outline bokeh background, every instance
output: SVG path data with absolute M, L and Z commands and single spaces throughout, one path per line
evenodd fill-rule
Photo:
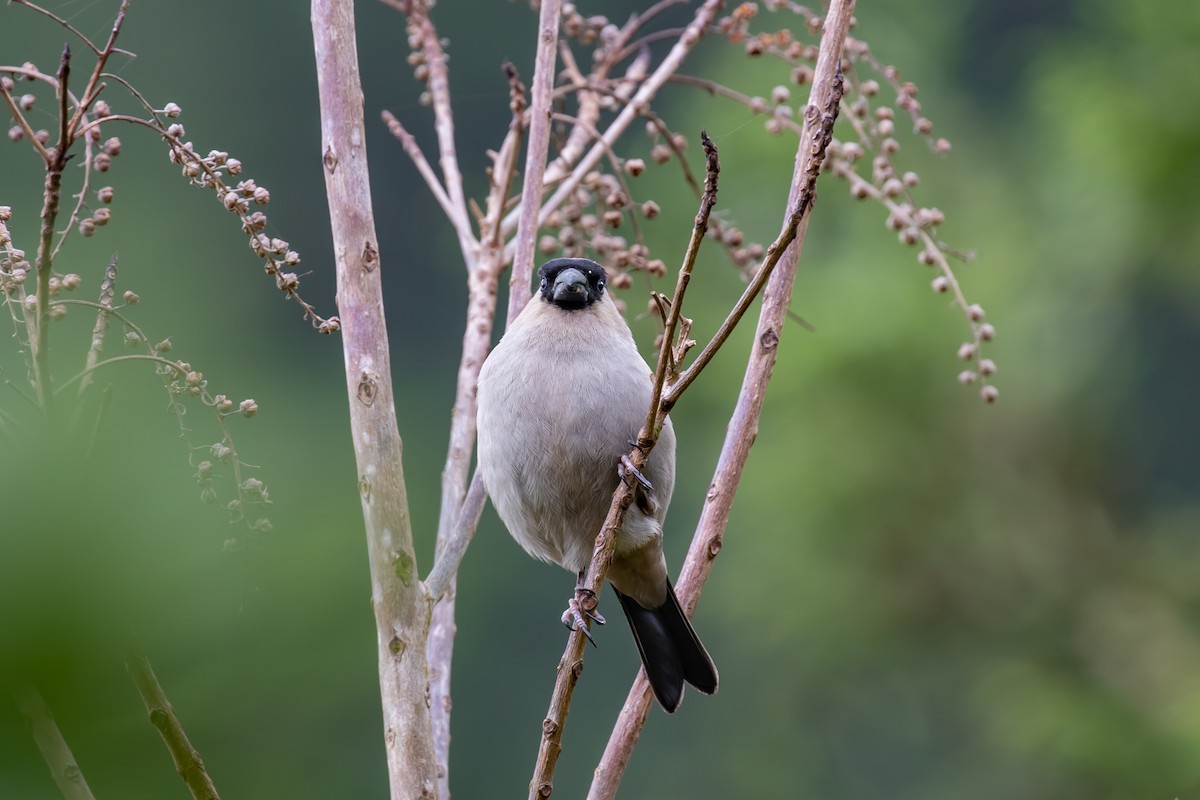
M 1000 403 L 989 407 L 955 381 L 964 320 L 928 289 L 929 274 L 884 226 L 884 212 L 825 177 L 792 304 L 816 331 L 789 326 L 725 545 L 695 619 L 722 672 L 716 697 L 691 696 L 673 719 L 654 711 L 623 783 L 622 797 L 1200 798 L 1200 489 L 1197 354 L 1200 350 L 1200 69 L 1200 3 L 916 1 L 860 4 L 858 34 L 920 88 L 925 112 L 954 147 L 943 159 L 907 137 L 898 160 L 923 176 L 917 199 L 945 210 L 944 238 L 979 255 L 957 274 L 995 326 Z M 111 253 L 120 254 L 120 287 L 141 294 L 132 317 L 205 374 L 213 392 L 256 399 L 260 415 L 233 423 L 239 452 L 271 490 L 273 533 L 251 537 L 204 503 L 158 380 L 143 364 L 116 365 L 98 378 L 113 394 L 89 458 L 80 455 L 96 409 L 48 433 L 13 386 L 28 385 L 14 339 L 0 348 L 0 407 L 16 421 L 0 445 L 0 798 L 50 798 L 58 794 L 8 695 L 20 681 L 37 682 L 97 797 L 184 797 L 184 791 L 121 666 L 120 641 L 135 629 L 223 797 L 383 797 L 386 790 L 367 573 L 337 337 L 318 337 L 276 293 L 231 217 L 205 192 L 186 186 L 149 133 L 129 129 L 112 173 L 114 222 L 64 250 L 58 269 L 81 274 L 89 298 Z M 303 254 L 307 297 L 328 315 L 335 303 L 306 4 L 134 2 L 115 69 L 159 106 L 175 100 L 198 150 L 228 149 L 271 194 L 270 228 Z M 377 114 L 391 108 L 433 154 L 429 115 L 407 65 L 402 16 L 367 1 L 358 11 L 373 177 L 406 470 L 422 572 L 428 569 L 465 301 L 465 278 L 452 232 Z M 524 556 L 489 509 L 460 573 L 451 788 L 459 798 L 523 796 L 564 635 L 557 619 L 574 579 Z M 441 2 L 434 16 L 449 44 L 460 150 L 470 195 L 482 196 L 486 148 L 497 146 L 509 119 L 502 59 L 531 75 L 535 17 L 525 4 Z M 704 126 L 722 149 L 721 213 L 761 241 L 776 232 L 795 146 L 746 111 L 678 86 L 663 94 L 662 114 L 693 141 Z M 669 562 L 680 565 L 717 455 L 748 343 L 743 331 L 676 411 L 681 471 L 667 530 Z M 601 632 L 573 704 L 555 796 L 582 797 L 638 661 L 621 622 Z M 696 207 L 673 165 L 653 167 L 634 186 L 665 209 L 645 230 L 655 255 L 677 263 Z M 0 204 L 13 206 L 17 243 L 33 252 L 42 179 L 28 144 L 0 143 Z M 0 7 L 0 63 L 52 66 L 67 33 L 26 8 Z M 712 39 L 687 70 L 760 95 L 787 78 Z M 703 255 L 691 300 L 699 331 L 710 330 L 739 287 L 737 277 L 714 247 Z M 54 329 L 54 375 L 64 381 L 82 366 L 92 315 L 74 311 Z M 89 35 L 103 40 L 116 2 L 46 2 Z M 188 442 L 199 448 L 220 438 L 208 416 L 192 410 Z M 644 156 L 650 141 L 637 129 L 618 148 L 623 156 Z M 623 20 L 633 2 L 582 8 Z M 648 287 L 640 280 L 626 296 L 636 318 Z M 639 317 L 633 325 L 647 350 L 654 328 Z M 34 120 L 51 121 L 44 93 Z

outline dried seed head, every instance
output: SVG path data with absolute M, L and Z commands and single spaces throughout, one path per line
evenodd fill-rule
M 637 158 L 626 160 L 624 167 L 629 176 L 636 177 L 644 172 L 646 165 L 643 159 Z
M 901 180 L 894 178 L 890 178 L 884 182 L 883 191 L 886 196 L 892 198 L 899 196 L 903 192 L 904 186 Z
M 21 140 L 24 136 L 24 130 L 18 125 L 14 125 L 8 129 L 8 137 L 10 141 L 17 142 Z
M 340 319 L 335 316 L 321 322 L 318 328 L 319 332 L 323 334 L 330 334 L 340 330 Z
M 72 291 L 78 288 L 81 284 L 81 277 L 77 274 L 71 273 L 64 276 L 61 280 L 61 284 L 63 288 L 69 291 Z
M 899 241 L 903 244 L 911 246 L 916 244 L 920 239 L 920 234 L 919 229 L 909 226 L 902 229 L 898 235 Z
M 105 225 L 111 220 L 111 209 L 104 207 L 93 210 L 92 219 L 96 225 L 101 226 Z
M 652 219 L 659 215 L 661 210 L 659 205 L 655 201 L 649 200 L 642 203 L 641 210 L 644 217 L 648 219 Z
M 973 304 L 968 307 L 968 315 L 971 320 L 977 322 L 983 319 L 984 315 L 984 309 L 978 304 Z
M 938 254 L 936 250 L 927 247 L 920 252 L 918 256 L 919 263 L 926 266 L 932 266 L 936 264 L 938 260 Z
M 606 226 L 614 229 L 619 227 L 621 223 L 623 215 L 622 212 L 615 210 L 609 210 L 604 213 L 603 219 Z
M 776 105 L 780 105 L 787 103 L 790 98 L 790 91 L 786 86 L 778 85 L 772 89 L 771 96 L 772 102 Z
M 998 389 L 994 386 L 989 384 L 981 387 L 980 394 L 982 399 L 989 404 L 995 403 L 998 398 Z
M 36 96 L 32 94 L 23 94 L 18 100 L 18 105 L 24 110 L 31 110 L 36 101 Z
M 539 240 L 539 249 L 543 255 L 549 255 L 555 253 L 558 249 L 559 243 L 556 237 L 549 235 L 543 235 Z
M 126 290 L 123 294 L 124 302 L 129 305 L 136 305 L 140 300 L 140 296 L 136 293 L 130 290 Z
M 860 86 L 860 90 L 863 95 L 867 97 L 874 97 L 879 91 L 880 87 L 877 81 L 870 79 L 863 82 Z
M 93 105 L 92 109 L 97 117 L 105 117 L 111 115 L 111 109 L 107 101 L 101 100 L 97 100 Z
M 106 204 L 112 203 L 114 192 L 113 187 L 109 186 L 101 187 L 97 192 L 97 198 L 99 202 Z
M 121 140 L 117 137 L 111 137 L 106 140 L 102 146 L 102 151 L 112 156 L 118 156 L 121 151 Z
M 994 327 L 989 323 L 980 324 L 978 332 L 980 339 L 984 341 L 991 341 L 994 339 L 995 333 Z
M 957 353 L 958 358 L 962 360 L 971 360 L 975 356 L 977 347 L 971 342 L 966 342 L 959 346 Z
M 958 376 L 958 381 L 964 385 L 968 385 L 974 382 L 978 376 L 974 371 L 968 370 L 961 371 Z
M 939 275 L 931 281 L 931 287 L 934 292 L 939 293 L 944 293 L 948 291 L 949 287 L 949 280 L 944 276 Z
M 65 317 L 67 312 L 67 306 L 59 304 L 54 304 L 48 309 L 48 313 L 51 319 L 55 320 L 59 320 Z
M 78 227 L 78 230 L 81 235 L 85 237 L 90 237 L 95 233 L 96 227 L 96 223 L 90 218 L 85 218 L 80 220 Z
M 252 417 L 257 413 L 258 409 L 257 403 L 252 399 L 244 399 L 239 405 L 239 411 L 244 417 L 248 418 Z
M 237 158 L 230 158 L 225 161 L 225 166 L 231 176 L 236 176 L 240 174 L 242 170 L 242 163 Z
M 154 350 L 159 353 L 169 352 L 172 348 L 171 340 L 167 338 L 154 345 Z
M 108 153 L 102 152 L 94 156 L 93 167 L 99 172 L 107 172 L 111 166 L 111 157 Z
M 163 107 L 163 113 L 169 118 L 173 119 L 179 117 L 182 112 L 182 110 L 180 106 L 173 102 L 169 102 Z
M 982 359 L 979 365 L 980 373 L 985 376 L 989 376 L 995 374 L 996 370 L 996 366 L 993 360 L 989 359 Z
M 948 153 L 951 149 L 951 144 L 946 138 L 938 138 L 935 143 L 935 151 L 940 154 Z

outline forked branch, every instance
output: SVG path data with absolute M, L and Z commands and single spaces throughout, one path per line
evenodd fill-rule
M 854 0 L 832 0 L 825 23 L 793 176 L 786 229 L 796 224 L 792 244 L 783 248 L 771 246 L 782 263 L 767 283 L 762 309 L 741 390 L 693 540 L 676 588 L 682 607 L 691 614 L 713 564 L 723 545 L 723 535 L 738 485 L 756 433 L 766 389 L 776 360 L 780 332 L 783 327 L 815 193 L 815 183 L 828 146 L 844 86 L 840 67 L 843 48 L 854 10 Z M 611 800 L 614 796 L 651 707 L 651 692 L 643 670 L 638 673 L 595 773 L 587 800 Z

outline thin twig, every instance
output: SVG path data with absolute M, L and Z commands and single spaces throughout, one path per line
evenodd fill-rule
M 25 718 L 35 741 L 57 785 L 65 800 L 95 800 L 93 795 L 72 753 L 38 691 L 32 687 L 24 687 L 15 693 L 15 700 L 20 712 Z
M 716 201 L 718 178 L 720 169 L 717 148 L 705 131 L 701 131 L 701 140 L 706 162 L 706 179 L 700 207 L 695 217 L 693 229 L 677 279 L 676 287 L 664 328 L 658 362 L 656 367 L 651 404 L 647 415 L 645 427 L 655 426 L 661 407 L 666 414 L 671 410 L 664 394 L 666 382 L 678 365 L 682 352 L 676 355 L 674 341 L 682 314 L 682 305 L 700 247 L 708 228 L 708 221 Z
M 473 265 L 476 254 L 475 241 L 469 226 L 469 216 L 464 196 L 463 181 L 457 158 L 454 120 L 451 102 L 448 67 L 439 36 L 431 18 L 428 0 L 410 0 L 407 13 L 410 21 L 418 30 L 425 62 L 429 72 L 428 84 L 435 118 L 435 130 L 439 147 L 439 161 L 448 198 L 457 213 L 450 219 L 455 226 L 465 264 L 469 270 Z
M 138 646 L 130 646 L 125 655 L 126 667 L 140 695 L 151 722 L 160 735 L 170 754 L 177 770 L 194 800 L 219 800 L 219 795 L 205 768 L 199 753 L 191 743 L 158 680 L 145 653 Z
M 531 800 L 549 797 L 553 790 L 553 775 L 561 749 L 562 737 L 573 691 L 583 668 L 583 656 L 586 639 L 582 628 L 572 630 L 557 669 L 556 680 L 547 714 L 542 725 L 543 732 L 529 794 Z M 616 539 L 635 494 L 629 481 L 621 481 L 615 490 L 608 514 L 596 539 L 592 556 L 575 598 L 585 612 L 595 609 L 615 549 Z M 707 169 L 706 186 L 681 270 L 689 272 L 694 264 L 716 197 L 718 165 L 715 146 L 704 135 Z M 634 469 L 643 470 L 665 421 L 667 411 L 662 402 L 663 381 L 657 378 L 647 417 L 628 456 Z M 655 375 L 665 376 L 671 353 L 670 330 L 664 338 Z M 672 302 L 676 325 L 688 281 L 681 274 Z
M 768 382 L 775 363 L 777 349 L 808 224 L 809 213 L 797 218 L 796 237 L 766 286 L 762 310 L 743 382 L 698 525 L 676 588 L 683 610 L 692 612 L 715 559 L 723 545 L 723 535 L 741 475 L 755 437 Z M 854 9 L 854 0 L 832 0 L 825 25 L 805 119 L 805 132 L 799 144 L 788 203 L 788 220 L 795 219 L 798 208 L 811 208 L 813 189 L 839 108 L 842 85 L 840 73 L 841 54 Z M 638 673 L 595 773 L 587 800 L 612 800 L 651 706 L 651 691 L 643 673 Z
M 97 365 L 103 347 L 104 337 L 106 331 L 114 297 L 118 258 L 115 252 L 106 269 L 99 297 L 100 310 L 97 311 L 96 321 L 93 328 L 91 344 L 85 362 L 84 376 L 81 380 L 78 392 L 81 397 L 91 383 L 91 375 Z
M 385 110 L 380 114 L 389 131 L 400 142 L 449 220 L 456 230 L 463 226 L 470 227 L 466 220 L 457 218 L 460 212 L 452 203 L 443 186 L 425 157 L 414 137 L 390 111 Z
M 697 10 L 694 17 L 665 58 L 646 80 L 605 131 L 601 143 L 595 144 L 578 163 L 572 172 L 559 185 L 551 197 L 543 203 L 538 220 L 538 226 L 542 225 L 551 212 L 558 208 L 602 157 L 606 147 L 610 148 L 639 114 L 639 108 L 648 105 L 669 76 L 675 72 L 698 42 L 718 11 L 724 5 L 723 0 L 706 0 Z M 505 230 L 511 230 L 516 224 L 514 214 L 505 219 Z
M 51 154 L 39 140 L 7 88 L 0 84 L 0 94 L 4 99 L 14 119 L 21 128 L 24 134 L 39 155 L 45 162 L 49 163 L 51 159 Z
M 101 51 L 90 39 L 64 19 L 49 11 L 26 0 L 10 0 L 14 4 L 24 6 L 51 19 L 74 34 L 91 50 L 94 55 L 99 56 Z
M 73 115 L 66 128 L 73 138 L 76 134 L 76 129 L 84 114 L 91 106 L 102 87 L 98 85 L 110 57 L 117 51 L 116 43 L 128 10 L 128 0 L 122 0 L 108 39 L 98 55 L 96 63 L 83 92 L 80 96 Z
M 530 90 L 529 130 L 519 218 L 513 251 L 514 255 L 510 276 L 509 299 L 507 319 L 510 324 L 529 300 L 535 244 L 540 223 L 539 217 L 551 126 L 552 98 L 561 7 L 561 0 L 542 0 L 539 15 L 535 68 Z
M 52 252 L 55 223 L 60 208 L 62 175 L 71 143 L 67 120 L 68 106 L 68 81 L 70 73 L 70 48 L 64 46 L 57 74 L 57 96 L 59 104 L 60 136 L 46 163 L 46 174 L 41 215 L 41 228 L 37 254 L 36 336 L 32 344 L 34 372 L 38 399 L 44 414 L 49 418 L 53 416 L 53 397 L 49 361 L 49 334 L 50 280 L 53 270 Z
M 434 568 L 424 582 L 427 593 L 434 602 L 440 601 L 453 580 L 459 566 L 478 524 L 486 499 L 486 488 L 480 475 L 477 471 L 473 476 L 465 498 L 460 509 L 451 535 L 438 555 Z

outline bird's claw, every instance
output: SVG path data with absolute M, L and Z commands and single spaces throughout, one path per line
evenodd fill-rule
M 618 468 L 619 477 L 623 480 L 627 480 L 631 477 L 641 486 L 644 491 L 649 492 L 653 491 L 653 485 L 641 472 L 634 467 L 632 462 L 627 454 L 623 454 L 619 462 Z
M 571 630 L 580 630 L 592 645 L 597 646 L 591 634 L 589 621 L 601 625 L 606 624 L 606 619 L 597 611 L 584 608 L 578 596 L 573 596 L 569 599 L 567 609 L 563 612 L 561 620 L 566 627 Z M 589 590 L 583 588 L 577 588 L 578 595 L 595 594 Z

